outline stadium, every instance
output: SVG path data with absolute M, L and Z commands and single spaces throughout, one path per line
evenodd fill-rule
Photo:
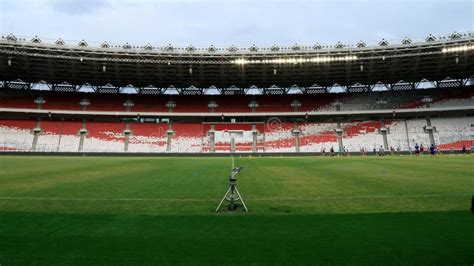
M 251 44 L 245 47 L 205 47 L 141 44 L 54 40 L 5 34 L 0 41 L 0 181 L 0 265 L 164 265 L 305 264 L 472 265 L 474 261 L 474 217 L 470 211 L 473 191 L 474 107 L 474 32 L 455 32 L 447 35 L 430 35 L 417 39 L 405 38 L 396 42 L 383 39 L 370 45 L 364 42 L 260 47 Z M 227 188 L 234 190 L 236 173 L 240 195 L 223 198 L 223 208 L 216 208 Z
M 0 148 L 5 151 L 106 153 L 240 153 L 321 152 L 324 148 L 358 153 L 362 148 L 368 151 L 381 146 L 387 151 L 395 147 L 409 152 L 416 143 L 428 145 L 433 143 L 441 150 L 459 149 L 472 146 L 473 76 L 473 33 L 454 33 L 449 36 L 427 36 L 424 42 L 413 42 L 408 38 L 391 45 L 384 39 L 376 46 L 371 47 L 362 42 L 352 45 L 337 44 L 333 46 L 249 47 L 210 48 L 133 46 L 127 43 L 121 46 L 112 46 L 105 42 L 96 48 L 83 41 L 67 45 L 60 39 L 52 43 L 44 43 L 37 36 L 28 41 L 11 35 L 3 36 L 1 44 L 2 76 L 1 90 L 2 136 Z

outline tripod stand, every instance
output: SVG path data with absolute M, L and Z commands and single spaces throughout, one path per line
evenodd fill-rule
M 236 178 L 235 176 L 244 168 L 242 167 L 237 167 L 233 168 L 231 173 L 229 177 L 229 187 L 227 191 L 222 199 L 216 209 L 216 212 L 218 212 L 221 206 L 226 199 L 229 203 L 228 208 L 229 211 L 235 211 L 239 205 L 235 204 L 240 201 L 242 203 L 243 209 L 247 212 L 248 210 L 245 204 L 243 199 L 240 194 L 236 186 Z

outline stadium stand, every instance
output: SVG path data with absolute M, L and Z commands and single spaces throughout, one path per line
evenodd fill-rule
M 28 151 L 32 149 L 33 137 L 32 130 L 36 125 L 36 121 L 28 120 L 0 120 L 0 146 L 2 150 L 15 151 Z
M 84 142 L 84 151 L 91 152 L 124 152 L 124 141 L 125 137 L 123 133 L 125 129 L 124 123 L 110 122 L 87 122 L 87 136 Z
M 284 122 L 276 125 L 264 124 L 256 124 L 259 138 L 257 146 L 259 151 L 291 152 L 295 151 L 295 138 L 291 132 L 295 128 L 301 130 L 300 142 L 301 152 L 318 152 L 325 147 L 328 152 L 331 146 L 337 149 L 336 123 L 296 123 Z M 38 138 L 37 151 L 79 151 L 80 130 L 82 126 L 82 122 L 48 121 L 40 121 L 41 133 Z M 96 122 L 86 121 L 87 132 L 84 142 L 84 151 L 93 152 L 124 152 L 126 123 L 110 122 Z M 443 149 L 451 149 L 450 145 L 457 149 L 464 144 L 470 145 L 472 138 L 474 118 L 470 117 L 461 118 L 432 118 L 431 122 L 435 130 L 435 142 Z M 130 131 L 128 152 L 162 152 L 166 151 L 168 124 L 160 123 L 130 123 L 128 126 Z M 405 151 L 412 149 L 415 143 L 429 145 L 430 141 L 425 129 L 427 119 L 410 119 L 408 120 L 396 120 L 384 121 L 385 127 L 389 130 L 387 137 L 389 146 L 398 147 Z M 212 128 L 210 123 L 173 123 L 171 129 L 173 130 L 172 143 L 170 152 L 196 152 L 209 151 L 209 140 L 208 131 Z M 343 143 L 347 150 L 354 152 L 359 151 L 360 147 L 370 150 L 383 144 L 382 136 L 379 131 L 382 126 L 381 121 L 355 121 L 340 124 L 343 131 Z M 2 137 L 1 146 L 3 150 L 31 150 L 33 141 L 33 130 L 36 126 L 36 121 L 30 120 L 0 120 L 0 128 Z M 252 123 L 216 123 L 215 128 L 216 151 L 231 151 L 231 139 L 233 136 L 236 146 L 235 151 L 252 151 Z
M 130 123 L 129 128 L 131 132 L 128 151 L 133 152 L 166 152 L 166 133 L 168 126 L 167 124 L 145 123 Z
M 83 60 L 85 42 L 60 47 L 55 43 L 38 43 L 11 34 L 0 40 L 3 50 L 0 56 L 6 64 L 0 65 L 0 149 L 4 151 L 75 152 L 163 152 L 176 153 L 227 152 L 315 152 L 331 149 L 357 152 L 362 148 L 369 150 L 382 146 L 387 149 L 396 147 L 408 152 L 417 143 L 427 146 L 432 142 L 442 149 L 457 149 L 463 145 L 471 145 L 473 139 L 474 91 L 472 34 L 454 34 L 435 39 L 431 34 L 424 42 L 410 44 L 411 40 L 396 44 L 381 41 L 378 46 L 356 45 L 315 46 L 230 48 L 190 50 L 186 48 L 137 46 L 131 52 L 129 45 L 113 47 L 113 53 L 106 53 L 104 49 L 92 45 L 87 48 L 87 60 Z
M 218 113 L 251 112 L 249 104 L 253 99 L 258 105 L 255 112 L 290 112 L 295 111 L 291 105 L 293 100 L 297 100 L 301 105 L 297 110 L 301 112 L 318 111 L 336 111 L 335 100 L 342 102 L 340 109 L 342 111 L 372 110 L 382 108 L 376 104 L 378 99 L 387 99 L 387 105 L 383 108 L 399 109 L 424 107 L 421 99 L 425 96 L 430 96 L 433 100 L 432 107 L 468 106 L 474 104 L 472 89 L 454 89 L 449 91 L 444 90 L 437 92 L 428 92 L 424 90 L 416 91 L 359 93 L 350 93 L 311 95 L 298 95 L 294 96 L 282 95 L 226 96 L 201 96 L 198 102 L 194 96 L 179 95 L 156 97 L 145 97 L 141 95 L 121 95 L 59 94 L 43 93 L 44 103 L 41 109 L 82 111 L 82 107 L 79 103 L 83 99 L 88 99 L 90 104 L 86 109 L 90 111 L 127 111 L 123 103 L 130 99 L 134 104 L 129 111 L 138 112 L 169 112 L 166 103 L 171 99 L 176 105 L 171 111 L 184 113 L 211 112 L 207 104 L 211 101 L 215 101 L 218 105 L 213 112 Z M 36 109 L 37 105 L 33 102 L 38 96 L 30 95 L 15 97 L 0 94 L 0 106 L 7 108 L 19 108 Z

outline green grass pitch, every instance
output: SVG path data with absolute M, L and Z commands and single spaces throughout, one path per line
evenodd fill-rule
M 235 165 L 245 167 L 238 177 L 238 187 L 250 210 L 246 213 L 212 212 L 227 189 L 227 179 L 232 163 L 230 158 L 86 157 L 0 156 L 0 265 L 262 265 L 316 265 L 474 265 L 474 215 L 469 211 L 471 195 L 474 191 L 474 157 L 468 156 L 420 157 L 351 157 L 345 158 L 313 157 L 235 158 Z

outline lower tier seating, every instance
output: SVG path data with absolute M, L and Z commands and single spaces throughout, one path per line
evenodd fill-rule
M 62 151 L 73 152 L 83 151 L 90 152 L 209 152 L 212 141 L 209 132 L 212 126 L 208 123 L 174 123 L 170 125 L 162 123 L 126 123 L 120 122 L 29 120 L 14 120 L 2 119 L 0 123 L 0 151 L 28 151 L 32 150 L 50 152 Z M 294 133 L 299 132 L 299 149 L 303 152 L 319 152 L 323 150 L 329 151 L 332 146 L 337 151 L 339 147 L 336 123 L 296 123 L 274 121 L 255 124 L 256 134 L 251 123 L 217 123 L 214 127 L 215 152 L 252 152 L 255 137 L 257 152 L 295 152 L 297 140 Z M 434 118 L 430 119 L 434 140 L 440 150 L 460 149 L 465 144 L 468 150 L 474 143 L 474 117 L 458 117 L 456 118 Z M 426 119 L 411 119 L 409 120 L 385 120 L 384 125 L 387 130 L 387 145 L 393 149 L 412 150 L 416 143 L 427 147 L 431 141 L 426 127 L 428 123 Z M 382 126 L 382 121 L 350 121 L 341 124 L 343 145 L 346 150 L 356 152 L 363 148 L 370 151 L 385 144 L 380 130 Z

